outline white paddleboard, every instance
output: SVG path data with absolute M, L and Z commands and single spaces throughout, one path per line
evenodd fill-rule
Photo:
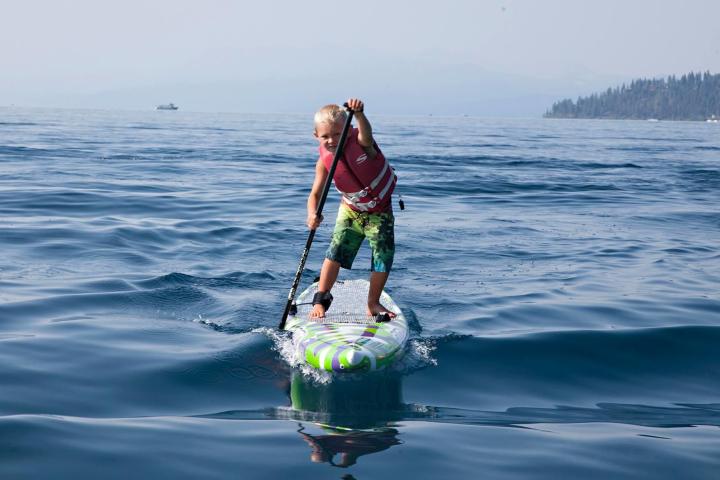
M 312 308 L 310 304 L 317 289 L 317 283 L 313 284 L 297 298 L 298 312 L 289 316 L 285 328 L 293 333 L 293 342 L 300 358 L 313 367 L 324 371 L 347 372 L 383 369 L 401 355 L 409 336 L 409 330 L 407 320 L 398 306 L 386 292 L 382 292 L 380 302 L 389 310 L 397 315 L 388 322 L 378 321 L 378 317 L 369 317 L 366 313 L 369 284 L 367 280 L 336 281 L 331 291 L 334 298 L 325 318 L 311 320 L 308 315 Z

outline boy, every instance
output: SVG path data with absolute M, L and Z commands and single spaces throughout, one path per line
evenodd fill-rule
M 363 239 L 367 237 L 372 249 L 372 259 L 367 308 L 367 314 L 372 316 L 386 314 L 391 318 L 396 315 L 380 304 L 380 296 L 389 275 L 394 255 L 394 218 L 391 205 L 391 195 L 396 183 L 395 174 L 373 139 L 371 126 L 364 114 L 364 105 L 361 100 L 352 98 L 346 103 L 353 112 L 358 126 L 348 132 L 342 156 L 339 160 L 334 176 L 335 187 L 343 194 L 331 242 L 322 267 L 317 293 L 314 298 L 310 318 L 323 318 L 332 300 L 330 291 L 338 276 L 340 267 L 350 269 Z M 316 229 L 323 220 L 322 215 L 318 218 L 315 213 L 347 116 L 346 112 L 338 105 L 327 105 L 316 113 L 314 119 L 314 136 L 318 139 L 320 155 L 315 167 L 315 177 L 307 204 L 308 217 L 307 224 L 310 229 Z

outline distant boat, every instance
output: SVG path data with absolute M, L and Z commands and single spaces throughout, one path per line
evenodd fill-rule
M 156 109 L 157 110 L 178 110 L 178 106 L 172 103 L 168 103 L 170 104 L 162 104 L 157 106 Z
M 656 118 L 648 118 L 647 121 L 652 122 L 659 122 L 660 120 Z
M 710 116 L 712 117 L 706 119 L 706 122 L 711 123 L 720 123 L 720 118 L 719 118 L 714 115 Z

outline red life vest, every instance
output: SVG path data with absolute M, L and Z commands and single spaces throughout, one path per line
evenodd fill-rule
M 378 212 L 385 211 L 390 203 L 391 195 L 395 187 L 397 179 L 393 169 L 376 144 L 374 146 L 377 153 L 376 158 L 370 159 L 358 141 L 358 129 L 353 128 L 347 137 L 342 156 L 339 160 L 333 178 L 336 187 L 342 195 L 343 202 L 353 210 L 364 212 Z M 320 157 L 327 171 L 331 170 L 334 154 L 320 145 Z

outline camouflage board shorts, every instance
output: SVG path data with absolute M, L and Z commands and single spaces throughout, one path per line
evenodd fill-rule
M 358 212 L 344 206 L 340 206 L 331 242 L 326 254 L 326 258 L 340 263 L 341 267 L 351 269 L 354 260 L 363 240 L 367 237 L 372 250 L 371 271 L 380 272 L 390 272 L 393 262 L 395 246 L 394 241 L 394 216 L 392 211 L 371 213 L 365 212 Z

